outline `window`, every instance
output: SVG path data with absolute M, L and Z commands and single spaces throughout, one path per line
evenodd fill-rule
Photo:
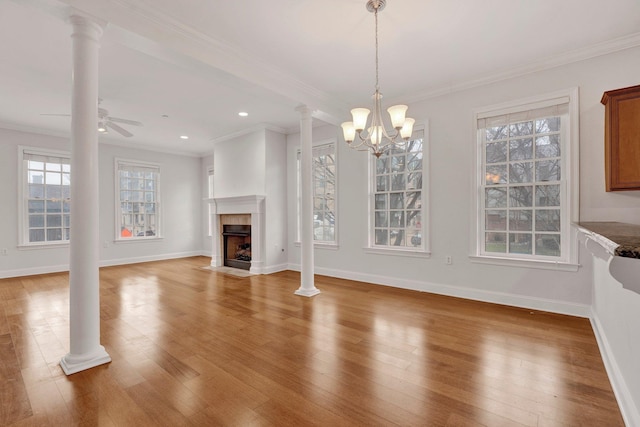
M 160 216 L 159 206 L 160 198 L 160 170 L 159 165 L 155 164 L 116 159 L 116 193 L 118 200 L 116 207 L 116 240 L 126 240 L 147 239 L 159 236 Z
M 19 216 L 22 222 L 20 240 L 20 245 L 42 245 L 68 242 L 70 238 L 70 186 L 71 182 L 70 169 L 70 158 L 68 154 L 63 152 L 33 148 L 19 147 L 19 151 L 21 170 L 21 182 L 20 195 L 21 199 Z
M 570 164 L 573 154 L 572 134 L 578 131 L 572 129 L 570 110 L 577 107 L 577 93 L 550 97 L 501 109 L 484 111 L 477 114 L 478 156 L 479 169 L 477 174 L 478 192 L 477 204 L 478 214 L 477 252 L 479 256 L 538 261 L 573 263 L 570 230 L 574 189 L 569 185 L 577 183 L 577 177 L 569 176 L 578 166 Z
M 336 204 L 337 200 L 336 191 L 337 187 L 336 170 L 336 145 L 335 141 L 331 141 L 313 147 L 312 156 L 313 180 L 312 184 L 313 188 L 313 221 L 314 241 L 329 244 L 337 244 L 336 231 Z M 301 185 L 300 154 L 298 151 L 298 201 L 297 206 L 298 214 L 298 218 L 301 218 Z M 300 221 L 298 221 L 298 240 L 300 240 Z
M 416 129 L 411 139 L 378 158 L 372 157 L 372 168 L 373 174 L 371 198 L 372 224 L 371 248 L 388 249 L 418 252 L 426 252 L 427 248 L 424 224 L 426 199 L 425 195 L 423 175 L 425 171 L 424 156 L 426 142 L 424 139 L 425 129 Z

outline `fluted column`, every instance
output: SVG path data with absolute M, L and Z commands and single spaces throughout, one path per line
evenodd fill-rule
M 312 168 L 312 122 L 311 111 L 308 107 L 303 105 L 295 109 L 300 113 L 301 149 L 301 250 L 301 284 L 299 289 L 294 294 L 310 297 L 321 293 L 315 286 L 314 281 L 314 245 L 313 222 L 313 191 Z
M 77 14 L 72 14 L 70 20 L 72 27 L 72 48 L 73 64 L 72 87 L 71 154 L 71 171 L 72 175 L 71 194 L 70 273 L 70 352 L 62 358 L 60 365 L 67 376 L 111 361 L 110 357 L 100 342 L 99 267 L 99 205 L 98 182 L 98 138 L 97 129 L 98 107 L 98 58 L 99 40 L 103 32 L 102 26 L 93 20 Z

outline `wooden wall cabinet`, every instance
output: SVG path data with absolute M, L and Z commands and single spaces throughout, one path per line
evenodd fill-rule
M 604 93 L 601 101 L 605 106 L 605 169 L 606 191 L 640 190 L 640 85 L 626 88 L 608 91 Z

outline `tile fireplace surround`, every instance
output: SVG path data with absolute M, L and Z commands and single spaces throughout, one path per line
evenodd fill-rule
M 211 267 L 222 267 L 224 264 L 224 257 L 222 245 L 222 225 L 220 222 L 220 215 L 245 214 L 250 214 L 251 218 L 251 241 L 252 255 L 250 272 L 256 274 L 262 274 L 265 266 L 264 236 L 265 228 L 265 197 L 257 195 L 246 196 L 208 199 L 211 207 L 212 253 L 211 262 Z

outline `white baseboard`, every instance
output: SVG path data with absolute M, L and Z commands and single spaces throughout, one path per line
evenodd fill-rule
M 262 274 L 270 274 L 279 272 L 284 271 L 289 269 L 289 265 L 287 264 L 280 264 L 278 265 L 268 266 L 264 268 L 263 269 Z
M 540 298 L 476 289 L 468 287 L 455 286 L 415 280 L 403 279 L 387 276 L 316 267 L 314 272 L 317 274 L 381 285 L 462 298 L 479 301 L 563 314 L 586 318 L 590 318 L 590 305 L 572 303 Z M 300 266 L 296 264 L 289 264 L 289 270 L 300 271 Z
M 629 390 L 615 358 L 615 355 L 606 337 L 606 334 L 596 313 L 592 310 L 590 318 L 591 323 L 605 367 L 607 374 L 609 378 L 621 412 L 624 421 L 627 426 L 640 426 L 640 414 L 632 398 Z
M 192 251 L 188 252 L 184 252 L 140 257 L 114 259 L 99 261 L 99 267 L 104 267 L 139 263 L 146 262 L 183 258 L 202 255 L 201 251 Z M 0 279 L 53 273 L 64 272 L 69 272 L 69 264 L 60 265 L 42 266 L 28 268 L 0 271 Z
M 99 266 L 102 267 L 122 265 L 165 260 L 183 258 L 202 255 L 200 251 L 188 251 L 190 252 L 185 252 L 165 254 L 154 255 L 148 256 L 130 258 L 125 258 L 105 260 L 99 262 Z
M 65 272 L 69 271 L 69 264 L 63 265 L 41 266 L 37 267 L 27 268 L 11 270 L 6 270 L 0 271 L 0 279 L 35 275 L 55 273 L 61 272 Z

